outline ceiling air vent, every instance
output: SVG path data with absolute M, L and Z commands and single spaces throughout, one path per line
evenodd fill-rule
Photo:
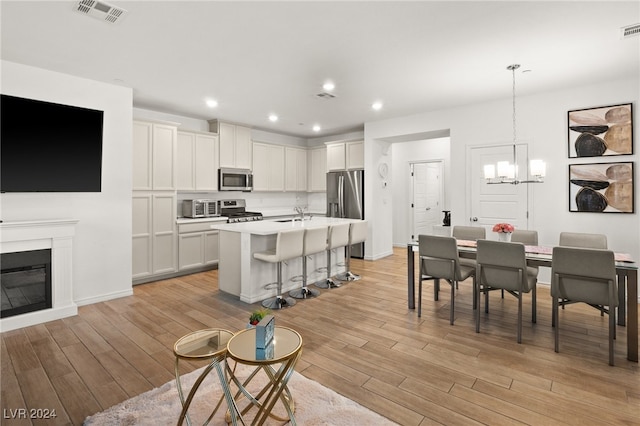
M 126 12 L 124 9 L 110 5 L 104 2 L 93 0 L 80 0 L 77 4 L 76 11 L 113 24 L 119 22 Z
M 319 98 L 322 99 L 332 99 L 336 97 L 335 95 L 327 92 L 323 92 L 315 95 Z
M 640 35 L 640 23 L 624 27 L 621 28 L 621 38 L 627 38 Z

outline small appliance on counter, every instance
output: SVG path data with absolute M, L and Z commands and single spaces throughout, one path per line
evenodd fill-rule
M 228 223 L 235 223 L 264 220 L 262 213 L 256 212 L 246 212 L 246 201 L 243 199 L 230 199 L 228 200 L 218 200 L 218 210 L 220 215 L 228 217 Z
M 218 204 L 216 200 L 200 199 L 196 199 L 192 200 L 182 200 L 182 211 L 183 217 L 188 218 L 198 218 L 213 217 L 220 216 L 218 209 Z

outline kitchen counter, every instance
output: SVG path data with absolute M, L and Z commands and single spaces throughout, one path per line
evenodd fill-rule
M 214 216 L 216 217 L 194 218 L 179 217 L 175 220 L 177 224 L 199 223 L 214 222 L 222 222 L 226 223 L 228 219 L 226 216 Z
M 301 221 L 298 220 L 285 222 L 280 222 L 276 220 L 266 220 L 249 222 L 235 223 L 215 223 L 211 224 L 211 229 L 216 229 L 221 231 L 225 231 L 237 233 L 246 233 L 254 235 L 261 235 L 263 236 L 276 234 L 281 231 L 294 228 L 314 228 L 331 225 L 339 223 L 350 223 L 359 219 L 322 217 L 314 217 Z
M 280 222 L 271 220 L 237 223 L 213 223 L 209 225 L 211 229 L 219 231 L 219 290 L 239 297 L 242 302 L 254 303 L 276 295 L 276 289 L 265 289 L 265 285 L 276 281 L 276 266 L 253 258 L 254 253 L 275 248 L 278 232 L 290 229 L 303 228 L 307 229 L 327 226 L 339 223 L 351 223 L 359 219 L 315 217 L 304 221 Z M 286 261 L 283 265 L 283 294 L 301 286 L 302 257 Z M 307 257 L 308 284 L 316 282 L 326 277 L 326 255 L 325 251 Z M 331 255 L 332 265 L 332 274 L 338 274 L 345 271 L 344 260 L 344 250 L 338 249 Z

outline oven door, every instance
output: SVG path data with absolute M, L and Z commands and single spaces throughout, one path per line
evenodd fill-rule
M 247 192 L 252 190 L 252 185 L 253 177 L 250 169 L 242 169 L 220 168 L 219 171 L 219 191 L 242 191 Z

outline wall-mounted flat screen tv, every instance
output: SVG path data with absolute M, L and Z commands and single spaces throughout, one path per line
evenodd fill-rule
M 65 105 L 1 94 L 0 99 L 0 192 L 101 192 L 103 127 L 103 111 Z

